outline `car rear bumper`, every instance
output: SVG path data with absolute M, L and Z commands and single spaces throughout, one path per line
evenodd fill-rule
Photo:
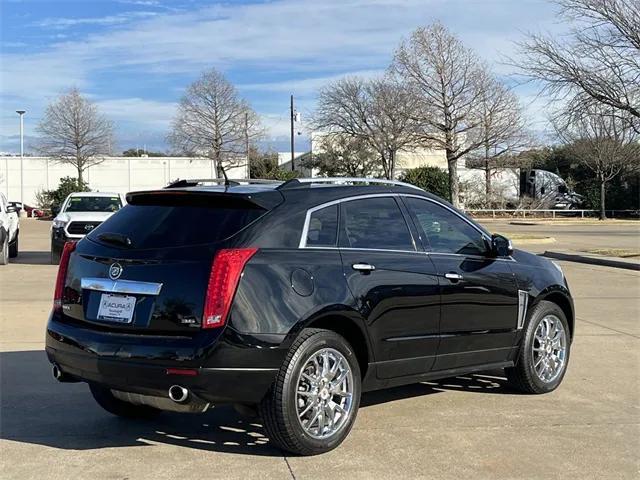
M 52 314 L 48 324 L 46 338 L 46 352 L 50 362 L 58 365 L 64 375 L 72 379 L 97 384 L 119 391 L 159 397 L 167 397 L 169 388 L 174 385 L 185 387 L 198 397 L 214 404 L 229 403 L 255 404 L 262 399 L 273 382 L 287 350 L 280 345 L 283 338 L 270 337 L 266 339 L 246 338 L 232 331 L 224 333 L 213 339 L 213 344 L 207 347 L 195 340 L 184 338 L 177 339 L 126 335 L 107 333 L 60 322 Z M 175 368 L 195 371 L 196 375 L 179 375 L 167 371 Z

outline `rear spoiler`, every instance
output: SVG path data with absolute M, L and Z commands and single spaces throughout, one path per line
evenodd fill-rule
M 164 187 L 166 189 L 191 187 L 205 184 L 207 183 L 222 184 L 227 187 L 232 186 L 239 186 L 245 184 L 269 184 L 280 185 L 284 183 L 282 181 L 266 179 L 237 179 L 215 178 L 204 178 L 202 179 L 179 179 Z
M 209 191 L 202 189 L 194 190 L 187 188 L 172 187 L 168 189 L 128 192 L 126 196 L 127 203 L 133 205 L 153 205 L 198 206 L 209 207 L 217 205 L 229 208 L 261 208 L 267 210 L 273 209 L 284 201 L 282 194 L 276 190 L 269 190 L 254 192 Z

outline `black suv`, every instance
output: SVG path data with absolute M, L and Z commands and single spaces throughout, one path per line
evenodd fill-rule
M 489 232 L 441 199 L 413 186 L 397 182 L 366 179 L 297 179 L 282 183 L 231 183 L 207 186 L 204 181 L 179 181 L 162 190 L 128 193 L 128 204 L 78 243 L 66 243 L 59 270 L 53 308 L 47 327 L 46 350 L 58 381 L 87 381 L 96 400 L 106 411 L 123 416 L 150 416 L 162 410 L 204 412 L 212 404 L 230 403 L 258 410 L 272 443 L 297 454 L 317 454 L 337 447 L 348 434 L 356 418 L 361 392 L 501 367 L 514 387 L 529 393 L 546 393 L 558 387 L 566 370 L 574 328 L 573 303 L 561 268 L 547 259 L 512 249 L 509 240 Z

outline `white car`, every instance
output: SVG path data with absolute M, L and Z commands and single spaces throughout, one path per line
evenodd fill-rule
M 58 265 L 64 244 L 68 241 L 77 241 L 81 239 L 126 204 L 124 196 L 117 193 L 93 192 L 77 192 L 69 195 L 65 200 L 59 212 L 53 220 L 51 231 L 51 263 Z
M 0 193 L 0 265 L 5 265 L 9 263 L 9 258 L 15 258 L 18 254 L 19 226 L 19 220 L 18 215 L 14 206 L 9 204 L 4 194 Z

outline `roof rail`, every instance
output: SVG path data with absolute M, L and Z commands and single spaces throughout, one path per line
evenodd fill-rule
M 175 181 L 163 188 L 167 189 L 172 188 L 181 188 L 195 186 L 205 183 L 215 183 L 224 184 L 228 186 L 238 186 L 242 184 L 282 184 L 282 181 L 266 179 L 230 179 L 226 180 L 223 178 L 207 178 L 203 179 L 180 179 Z
M 289 180 L 276 188 L 282 190 L 297 188 L 304 186 L 310 186 L 314 184 L 350 185 L 362 183 L 367 184 L 377 184 L 399 186 L 411 188 L 423 191 L 422 189 L 414 185 L 400 181 L 383 179 L 348 177 L 320 177 L 316 178 L 296 178 Z

